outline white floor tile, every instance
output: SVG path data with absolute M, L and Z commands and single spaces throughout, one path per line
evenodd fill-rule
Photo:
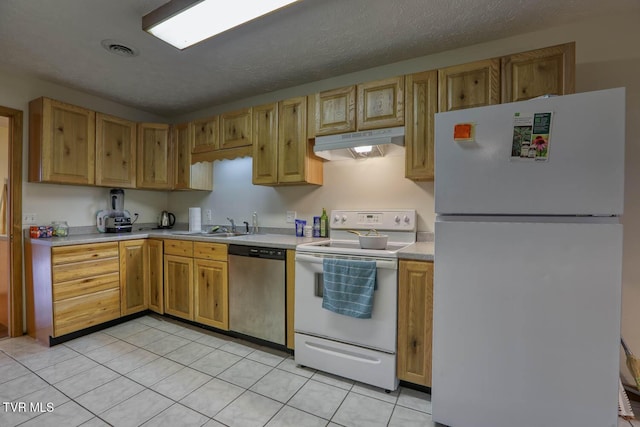
M 13 360 L 14 359 L 9 358 L 9 361 L 0 366 L 0 387 L 4 383 L 26 374 L 31 371 L 18 362 Z
M 342 377 L 324 372 L 318 370 L 311 378 L 317 381 L 347 390 L 351 390 L 355 383 L 355 381 Z
M 238 362 L 217 376 L 219 378 L 244 388 L 249 388 L 267 374 L 272 368 L 266 365 L 246 359 L 243 359 Z
M 214 378 L 199 388 L 182 399 L 180 403 L 192 409 L 211 417 L 213 417 L 225 407 L 243 393 L 245 389 L 221 380 Z
M 197 340 L 197 342 L 214 348 L 218 348 L 233 340 L 230 337 L 218 336 L 210 334 L 205 334 Z
M 435 427 L 435 423 L 433 422 L 430 414 L 414 410 L 400 406 L 395 406 L 391 419 L 388 425 L 390 427 Z
M 156 354 L 140 348 L 122 355 L 105 363 L 105 366 L 119 373 L 124 374 L 130 372 L 155 360 L 160 356 Z
M 293 358 L 287 358 L 280 363 L 276 368 L 299 375 L 307 378 L 311 378 L 314 374 L 316 370 L 310 368 L 302 367 L 296 364 Z
M 116 372 L 101 365 L 83 372 L 66 379 L 55 384 L 56 388 L 70 397 L 75 398 L 88 392 L 121 376 Z
M 118 340 L 111 343 L 88 352 L 85 355 L 99 363 L 103 364 L 120 356 L 129 352 L 133 351 L 137 349 L 137 347 L 123 341 Z
M 241 360 L 241 357 L 219 350 L 215 350 L 199 359 L 190 365 L 191 368 L 198 370 L 212 376 L 217 376 L 234 364 Z
M 19 362 L 29 369 L 36 371 L 78 356 L 79 354 L 70 348 L 63 346 L 57 346 L 41 352 L 24 357 L 17 358 Z
M 308 379 L 288 372 L 276 369 L 273 369 L 251 387 L 251 392 L 252 391 L 280 402 L 285 403 L 291 399 L 308 380 Z
M 190 365 L 197 360 L 214 351 L 214 349 L 208 346 L 195 342 L 189 342 L 189 343 L 165 355 L 166 358 L 173 360 L 181 364 L 186 366 Z
M 159 355 L 165 355 L 186 345 L 192 342 L 191 341 L 181 337 L 175 335 L 169 334 L 161 340 L 153 342 L 142 347 L 149 351 L 150 351 Z
M 145 390 L 129 399 L 113 407 L 102 414 L 101 417 L 110 424 L 121 427 L 136 427 L 156 416 L 174 403 L 169 399 L 146 388 Z
M 348 394 L 332 419 L 332 421 L 347 427 L 385 427 L 389 421 L 394 408 L 393 404 L 352 392 Z
M 122 339 L 142 331 L 149 329 L 149 326 L 133 321 L 123 323 L 106 329 L 101 331 L 117 338 Z
M 209 421 L 211 419 L 180 404 L 174 404 L 142 425 L 145 427 L 162 427 L 191 426 L 196 427 L 201 426 Z
M 268 365 L 274 367 L 278 366 L 282 361 L 289 356 L 277 354 L 262 350 L 256 350 L 245 357 L 248 359 Z
M 178 401 L 200 387 L 204 384 L 212 379 L 211 376 L 187 367 L 186 367 L 155 384 L 152 389 L 174 400 Z
M 247 345 L 233 341 L 223 344 L 219 349 L 236 355 L 242 357 L 246 357 L 256 349 Z
M 98 366 L 98 363 L 82 355 L 78 355 L 78 356 L 39 370 L 36 373 L 42 378 L 50 384 L 54 384 L 68 378 Z
M 144 387 L 136 383 L 125 377 L 120 377 L 112 381 L 102 385 L 82 395 L 75 399 L 76 401 L 95 414 L 99 414 L 139 393 L 143 391 Z
M 184 366 L 168 359 L 164 358 L 159 358 L 126 374 L 127 377 L 145 386 L 149 387 L 185 367 Z
M 44 413 L 32 419 L 21 425 L 27 427 L 43 427 L 60 426 L 71 427 L 78 426 L 84 423 L 94 417 L 94 415 L 73 401 L 69 401 L 56 408 L 53 411 Z
M 33 373 L 30 372 L 26 374 L 4 383 L 0 387 L 0 402 L 13 402 L 27 395 L 35 392 L 41 389 L 48 387 L 49 384 Z
M 356 383 L 350 391 L 363 395 L 375 398 L 390 403 L 395 404 L 397 400 L 400 393 L 400 388 L 399 388 L 392 392 L 388 393 L 383 389 L 379 387 L 372 386 L 367 384 L 360 383 Z
M 262 427 L 278 412 L 283 405 L 278 402 L 252 392 L 247 391 L 232 403 L 217 414 L 214 418 L 215 419 L 231 427 Z
M 288 405 L 300 410 L 304 411 L 325 419 L 331 419 L 334 414 L 348 393 L 346 390 L 312 380 L 309 380 L 292 398 L 288 403 Z
M 284 406 L 265 426 L 266 427 L 325 427 L 329 421 L 318 417 L 288 406 Z
M 74 350 L 79 353 L 84 354 L 96 349 L 112 343 L 118 340 L 117 338 L 111 335 L 101 332 L 97 332 L 92 334 L 69 341 L 63 344 L 66 346 Z
M 426 393 L 405 387 L 401 387 L 397 402 L 398 405 L 423 412 L 431 414 L 431 396 Z
M 126 337 L 123 340 L 139 347 L 143 347 L 148 344 L 159 341 L 165 338 L 171 334 L 154 328 L 150 328 Z

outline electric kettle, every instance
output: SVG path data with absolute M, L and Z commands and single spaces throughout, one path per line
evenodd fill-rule
M 161 228 L 171 228 L 175 223 L 175 216 L 174 214 L 167 211 L 162 211 L 162 212 L 159 217 L 158 227 Z

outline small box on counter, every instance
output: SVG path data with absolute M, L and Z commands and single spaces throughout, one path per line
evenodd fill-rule
M 33 238 L 49 238 L 53 236 L 53 226 L 30 226 L 30 237 Z

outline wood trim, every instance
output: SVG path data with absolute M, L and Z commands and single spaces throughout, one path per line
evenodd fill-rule
M 286 346 L 290 349 L 294 349 L 294 316 L 295 294 L 295 250 L 287 250 L 286 253 Z
M 231 160 L 240 157 L 251 157 L 253 153 L 253 149 L 252 145 L 246 146 L 226 149 L 222 149 L 206 152 L 200 153 L 196 153 L 192 154 L 191 159 L 191 163 L 193 164 L 201 162 L 212 162 L 216 160 L 221 160 L 226 159 Z
M 9 215 L 10 257 L 9 314 L 9 335 L 13 337 L 23 335 L 24 331 L 23 322 L 22 262 L 22 165 L 23 143 L 23 111 L 0 106 L 0 116 L 9 117 L 9 157 L 10 161 L 9 170 L 10 181 L 9 200 Z

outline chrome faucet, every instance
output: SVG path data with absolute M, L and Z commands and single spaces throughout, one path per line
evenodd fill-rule
M 234 220 L 231 218 L 227 217 L 227 220 L 230 221 L 231 225 L 231 232 L 236 233 L 237 231 L 237 229 Z

